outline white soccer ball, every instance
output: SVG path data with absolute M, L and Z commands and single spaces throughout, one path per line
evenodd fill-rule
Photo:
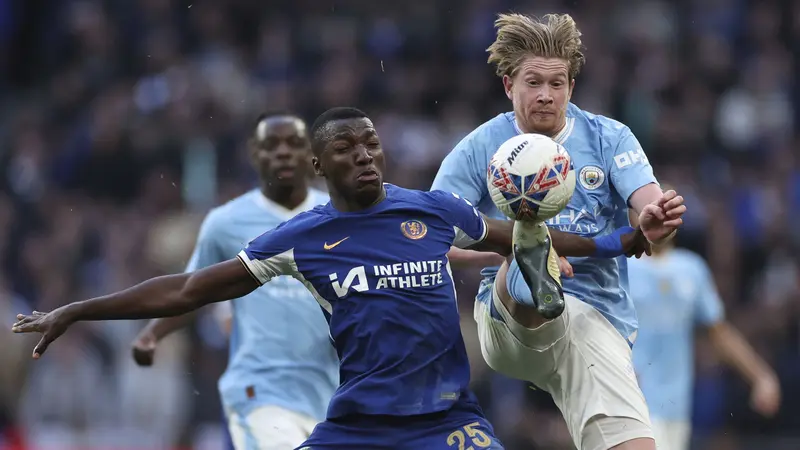
M 545 221 L 555 216 L 566 207 L 574 192 L 576 179 L 571 159 L 565 148 L 546 136 L 537 134 L 522 134 L 511 138 L 500 146 L 489 164 L 487 179 L 487 186 L 492 199 L 499 210 L 511 219 L 525 221 Z

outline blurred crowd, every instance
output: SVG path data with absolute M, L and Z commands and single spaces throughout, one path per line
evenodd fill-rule
M 748 409 L 746 385 L 723 368 L 703 339 L 699 339 L 695 412 L 695 449 L 800 449 L 800 225 L 800 149 L 798 139 L 800 3 L 787 0 L 437 0 L 402 2 L 363 0 L 24 0 L 0 0 L 0 318 L 9 326 L 16 312 L 51 309 L 65 303 L 116 290 L 155 275 L 183 270 L 204 212 L 252 187 L 254 179 L 242 145 L 256 115 L 263 110 L 289 109 L 311 120 L 329 106 L 353 105 L 373 116 L 391 160 L 389 182 L 427 190 L 443 156 L 473 127 L 511 107 L 483 52 L 493 38 L 492 20 L 497 12 L 570 12 L 583 30 L 588 63 L 578 79 L 573 101 L 591 112 L 608 115 L 629 125 L 642 143 L 661 180 L 673 184 L 687 199 L 689 211 L 679 242 L 708 258 L 731 319 L 778 371 L 785 395 L 781 416 L 765 422 Z M 40 362 L 28 359 L 36 339 L 0 331 L 0 449 L 23 441 L 42 449 L 221 448 L 221 417 L 215 381 L 226 364 L 226 338 L 209 317 L 201 316 L 195 326 L 165 342 L 152 369 L 138 369 L 130 357 L 129 343 L 143 324 L 132 322 L 96 323 L 74 327 Z M 470 310 L 478 278 L 475 272 L 458 273 L 463 326 L 474 366 L 474 386 L 507 449 L 567 449 L 569 440 L 559 414 L 544 394 L 490 372 L 482 362 Z

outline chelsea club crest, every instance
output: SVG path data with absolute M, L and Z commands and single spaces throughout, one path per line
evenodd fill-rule
M 401 226 L 401 230 L 404 236 L 410 239 L 415 240 L 422 239 L 427 233 L 427 226 L 422 222 L 418 220 L 410 220 L 402 223 Z
M 590 165 L 591 166 L 586 166 L 581 169 L 578 177 L 581 185 L 587 190 L 594 190 L 600 187 L 603 183 L 605 179 L 605 175 L 602 169 L 596 166 Z

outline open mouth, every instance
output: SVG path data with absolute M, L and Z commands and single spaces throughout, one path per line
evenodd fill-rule
M 369 170 L 362 172 L 357 176 L 357 180 L 361 182 L 370 182 L 378 180 L 379 177 L 377 172 L 373 170 Z

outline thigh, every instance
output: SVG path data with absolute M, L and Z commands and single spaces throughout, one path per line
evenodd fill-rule
M 568 297 L 567 301 L 570 312 L 570 322 L 565 345 L 556 362 L 558 375 L 552 378 L 556 381 L 548 386 L 555 402 L 563 414 L 570 432 L 577 447 L 582 450 L 604 450 L 631 440 L 641 438 L 652 439 L 653 435 L 647 406 L 633 371 L 630 346 L 602 314 L 584 302 Z
M 495 286 L 491 285 L 482 289 L 476 299 L 474 315 L 477 325 L 482 354 L 488 365 L 494 370 L 507 376 L 531 382 L 544 389 L 543 383 L 552 377 L 556 369 L 556 360 L 566 336 L 569 320 L 569 304 L 562 315 L 535 328 L 527 328 L 515 321 L 498 296 Z
M 229 414 L 229 430 L 236 450 L 290 450 L 297 447 L 308 438 L 314 425 L 314 420 L 289 410 L 274 406 L 264 406 L 256 408 L 244 415 L 235 413 Z

